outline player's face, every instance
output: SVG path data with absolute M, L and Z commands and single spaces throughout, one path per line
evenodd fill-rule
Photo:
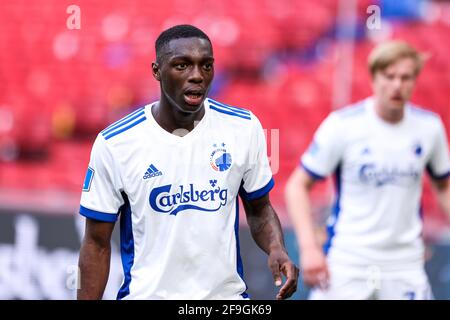
M 402 58 L 391 64 L 384 70 L 378 71 L 374 76 L 372 83 L 374 94 L 380 106 L 388 111 L 396 111 L 402 109 L 411 96 L 415 85 L 416 78 L 415 69 L 416 65 L 412 58 Z
M 214 74 L 214 59 L 211 45 L 207 40 L 199 38 L 182 38 L 170 41 L 165 50 L 165 54 L 159 67 L 161 87 L 162 93 L 171 105 L 180 111 L 188 113 L 194 113 L 200 110 L 210 88 Z

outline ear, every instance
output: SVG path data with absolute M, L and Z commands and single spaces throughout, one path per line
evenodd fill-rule
M 152 73 L 154 78 L 158 81 L 162 80 L 160 78 L 160 73 L 159 64 L 157 62 L 153 62 L 152 65 Z

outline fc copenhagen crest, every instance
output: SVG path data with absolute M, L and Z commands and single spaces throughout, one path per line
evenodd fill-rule
M 232 159 L 231 154 L 226 151 L 225 147 L 225 143 L 220 143 L 222 144 L 215 144 L 212 146 L 216 149 L 211 153 L 210 160 L 210 164 L 212 168 L 216 171 L 225 171 L 227 170 L 231 167 L 232 163 Z

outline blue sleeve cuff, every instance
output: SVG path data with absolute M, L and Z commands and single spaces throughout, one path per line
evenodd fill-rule
M 303 162 L 300 162 L 300 167 L 302 167 L 313 179 L 318 180 L 322 180 L 326 178 L 326 177 L 323 176 L 316 173 L 307 167 L 305 165 Z
M 449 177 L 450 175 L 450 171 L 447 172 L 443 174 L 435 174 L 432 169 L 431 166 L 428 165 L 426 168 L 429 175 L 435 180 L 443 180 Z
M 268 183 L 262 188 L 255 191 L 249 193 L 245 191 L 245 190 L 242 185 L 239 191 L 239 195 L 243 198 L 248 201 L 255 200 L 264 196 L 274 187 L 274 181 L 273 176 Z
M 107 222 L 113 222 L 117 221 L 118 215 L 119 214 L 113 214 L 100 212 L 93 210 L 87 208 L 80 205 L 80 211 L 79 209 L 80 214 L 88 218 L 100 221 Z

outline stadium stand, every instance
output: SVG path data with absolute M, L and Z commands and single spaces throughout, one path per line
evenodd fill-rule
M 151 77 L 150 64 L 154 55 L 153 40 L 162 29 L 175 23 L 191 23 L 205 29 L 213 40 L 216 58 L 216 81 L 211 95 L 224 102 L 252 109 L 259 117 L 265 129 L 280 129 L 280 165 L 275 177 L 277 184 L 272 197 L 284 217 L 283 192 L 285 181 L 321 120 L 332 110 L 332 75 L 340 58 L 336 53 L 336 40 L 338 1 L 246 1 L 232 0 L 224 2 L 196 0 L 185 2 L 176 0 L 158 1 L 95 1 L 80 0 L 76 3 L 81 9 L 81 30 L 69 30 L 66 26 L 68 1 L 50 0 L 45 2 L 4 0 L 0 12 L 0 190 L 29 190 L 42 191 L 63 190 L 78 198 L 91 143 L 98 131 L 134 108 L 158 98 L 158 85 Z M 352 102 L 369 94 L 369 78 L 366 68 L 366 58 L 376 39 L 363 28 L 367 5 L 374 3 L 386 6 L 386 23 L 390 32 L 386 37 L 405 39 L 431 55 L 420 79 L 414 101 L 440 113 L 448 131 L 450 121 L 448 107 L 449 65 L 447 55 L 450 48 L 449 4 L 444 2 L 431 3 L 432 18 L 423 16 L 415 10 L 387 6 L 386 1 L 358 1 L 359 32 L 355 45 L 352 78 Z M 442 222 L 443 217 L 430 195 L 430 188 L 427 181 L 424 202 L 425 214 Z M 329 186 L 321 186 L 316 197 L 328 202 Z

